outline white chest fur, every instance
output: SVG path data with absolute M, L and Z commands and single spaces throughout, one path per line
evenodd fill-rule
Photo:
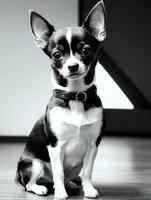
M 51 126 L 51 128 L 59 139 L 59 136 L 61 139 L 66 140 L 76 134 L 78 134 L 79 135 L 81 130 L 83 130 L 87 125 L 91 126 L 97 124 L 99 124 L 101 128 L 102 120 L 102 116 L 103 110 L 101 107 L 97 108 L 92 108 L 87 111 L 84 110 L 83 103 L 75 101 L 69 101 L 70 109 L 57 106 L 53 107 L 49 112 L 49 118 Z M 95 133 L 92 134 L 95 135 Z
M 83 103 L 75 101 L 70 101 L 69 106 L 70 104 L 70 109 L 57 106 L 56 106 L 49 111 L 49 118 L 51 126 L 52 131 L 55 133 L 58 139 L 58 142 L 62 142 L 66 144 L 65 163 L 65 167 L 70 167 L 72 162 L 72 167 L 77 165 L 81 162 L 89 143 L 93 142 L 94 143 L 99 135 L 102 124 L 102 118 L 103 110 L 100 106 L 100 108 L 92 108 L 87 111 L 85 111 L 83 107 Z
M 64 108 L 57 106 L 51 109 L 49 116 L 52 123 L 51 124 L 53 125 L 62 123 L 65 124 L 73 125 L 77 127 L 80 127 L 85 125 L 92 124 L 96 122 L 101 120 L 102 110 L 101 108 L 92 108 L 87 111 L 84 110 L 83 103 L 75 101 L 70 101 L 69 103 L 70 109 Z

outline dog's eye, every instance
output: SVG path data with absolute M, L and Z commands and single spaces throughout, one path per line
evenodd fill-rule
M 53 53 L 53 58 L 54 56 L 55 60 L 60 60 L 62 56 L 62 55 L 60 51 L 57 51 Z
M 85 56 L 89 55 L 91 52 L 91 48 L 88 46 L 84 46 L 81 51 L 81 54 Z

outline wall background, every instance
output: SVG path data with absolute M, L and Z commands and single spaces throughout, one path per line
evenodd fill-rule
M 49 59 L 36 47 L 30 30 L 29 21 L 28 10 L 32 9 L 40 13 L 58 28 L 66 26 L 77 26 L 78 22 L 78 0 L 62 0 L 64 1 L 56 0 L 12 0 L 14 1 L 6 0 L 1 0 L 0 3 L 0 135 L 28 135 L 34 123 L 44 112 L 47 103 L 51 94 L 51 87 L 49 79 Z
M 39 0 L 13 0 L 11 3 L 10 0 L 1 0 L 0 3 L 0 87 L 0 136 L 24 136 L 28 135 L 36 120 L 44 113 L 46 105 L 51 95 L 51 87 L 49 79 L 49 59 L 35 46 L 33 38 L 30 31 L 29 22 L 28 10 L 32 9 L 40 13 L 58 28 L 66 26 L 78 26 L 78 0 L 48 0 L 43 1 Z M 110 0 L 104 0 L 108 16 L 107 38 L 103 44 L 103 47 L 109 55 L 132 82 L 151 104 L 151 92 L 150 88 L 151 84 L 151 44 L 151 25 L 150 21 L 151 15 L 150 13 L 151 3 L 147 1 L 136 0 L 132 1 L 129 0 L 125 1 L 118 0 L 114 2 Z M 127 134 L 135 133 L 138 135 L 151 135 L 151 128 L 150 123 L 151 113 L 151 109 L 131 110 L 112 110 L 106 110 L 107 128 L 107 132 L 117 133 L 121 134 L 121 132 Z M 113 104 L 113 100 L 110 95 L 112 92 L 119 102 L 114 99 L 114 106 L 119 105 L 121 95 L 118 97 L 111 87 L 107 86 L 109 91 L 106 95 L 106 88 L 103 88 L 106 77 L 102 77 L 100 72 L 99 79 L 101 97 L 109 98 Z M 81 17 L 84 17 L 98 0 L 79 0 L 79 3 L 83 6 Z M 114 68 L 112 71 L 116 73 Z M 103 103 L 107 103 L 106 99 Z

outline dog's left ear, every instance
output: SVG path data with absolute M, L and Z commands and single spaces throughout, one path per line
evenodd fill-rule
M 106 14 L 105 7 L 103 1 L 104 0 L 102 0 L 98 2 L 92 9 L 89 13 L 84 22 L 84 23 L 83 27 L 87 29 L 98 41 L 103 41 L 106 37 Z

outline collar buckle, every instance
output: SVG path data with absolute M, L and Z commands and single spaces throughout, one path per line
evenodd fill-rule
M 77 92 L 76 96 L 75 97 L 76 100 L 78 101 L 85 102 L 87 98 L 87 94 L 84 92 Z

